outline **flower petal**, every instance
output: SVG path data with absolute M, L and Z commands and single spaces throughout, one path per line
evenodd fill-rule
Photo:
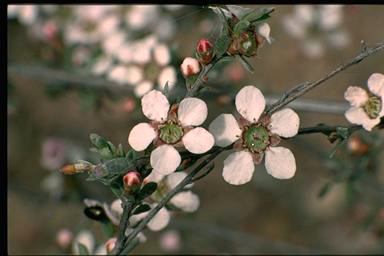
M 251 122 L 256 122 L 265 108 L 265 99 L 263 95 L 259 89 L 254 86 L 250 85 L 244 87 L 237 93 L 235 101 L 236 107 L 238 112 L 246 119 Z
M 150 157 L 150 161 L 151 165 L 155 171 L 163 175 L 168 175 L 174 172 L 179 165 L 180 165 L 181 159 L 180 155 L 176 149 L 173 146 L 165 144 L 158 147 L 154 150 L 151 153 Z
M 288 149 L 284 147 L 271 147 L 266 150 L 265 159 L 265 166 L 268 173 L 275 178 L 280 179 L 288 179 L 293 177 L 295 173 L 296 169 L 296 164 L 294 156 L 292 152 Z
M 164 44 L 158 44 L 154 49 L 154 57 L 157 63 L 162 66 L 167 65 L 170 61 L 171 58 L 170 53 L 168 47 Z
M 289 108 L 285 108 L 273 114 L 272 113 L 270 127 L 272 133 L 273 133 L 286 138 L 295 136 L 298 132 L 300 121 L 298 114 L 296 112 Z
M 198 126 L 202 124 L 205 120 L 207 116 L 208 112 L 207 106 L 205 102 L 203 100 L 196 98 L 190 97 L 182 100 L 179 105 L 178 110 L 178 118 L 182 125 L 185 126 Z
M 155 130 L 147 123 L 140 123 L 135 126 L 134 126 L 130 132 L 128 139 L 129 144 L 133 149 L 137 151 L 141 151 L 147 148 L 151 142 L 155 139 L 157 135 Z
M 373 127 L 380 123 L 380 117 L 379 117 L 375 119 L 370 119 L 367 114 L 366 114 L 362 108 L 355 107 L 351 107 L 345 112 L 345 116 L 347 120 L 351 123 L 355 124 L 362 125 L 365 130 L 370 131 L 371 131 Z
M 199 206 L 200 202 L 199 197 L 195 194 L 190 191 L 186 191 L 184 192 L 180 192 L 173 197 L 170 201 L 170 203 L 171 203 L 175 206 L 186 212 L 193 212 L 197 210 Z
M 384 97 L 384 75 L 380 73 L 373 73 L 369 78 L 367 83 L 368 85 L 369 90 L 376 95 L 382 97 Z
M 167 176 L 167 177 L 165 181 L 167 185 L 170 190 L 176 187 L 187 175 L 187 173 L 183 171 L 179 171 L 181 172 L 175 172 Z M 191 188 L 193 185 L 193 183 L 192 183 L 188 185 L 184 187 L 186 188 Z
M 168 101 L 165 95 L 161 92 L 157 90 L 153 90 L 146 94 L 145 94 L 141 100 L 142 108 L 142 110 L 145 116 L 151 120 L 154 120 L 160 122 L 166 120 L 170 106 Z
M 254 170 L 254 165 L 253 161 L 252 156 L 249 152 L 244 151 L 235 152 L 230 154 L 224 161 L 224 168 L 222 173 L 224 180 L 230 184 L 235 185 L 241 185 L 246 183 L 250 181 L 252 177 Z
M 366 91 L 363 89 L 359 87 L 355 86 L 349 86 L 345 92 L 344 94 L 344 98 L 348 101 L 349 101 L 351 105 L 355 107 L 359 107 L 363 105 L 368 99 L 368 95 Z
M 257 34 L 258 34 L 266 39 L 269 44 L 271 44 L 273 40 L 271 36 L 270 38 L 270 27 L 268 23 L 262 23 L 256 27 Z
M 162 90 L 164 90 L 164 88 L 167 82 L 168 82 L 168 85 L 169 89 L 172 89 L 175 85 L 177 81 L 177 74 L 175 68 L 171 66 L 165 66 L 167 67 L 163 68 L 159 75 L 157 80 L 159 88 Z
M 212 134 L 210 133 L 205 129 L 201 127 L 198 127 L 193 129 L 188 132 L 183 136 L 182 141 L 186 149 L 190 152 L 196 154 L 201 154 L 206 152 L 211 149 L 214 144 L 214 138 Z
M 148 80 L 146 80 L 139 83 L 139 84 L 135 86 L 134 91 L 134 92 L 137 97 L 141 97 L 147 93 L 151 90 L 154 88 L 152 87 L 154 87 L 152 82 Z
M 224 147 L 228 146 L 237 140 L 240 136 L 242 132 L 236 120 L 232 114 L 221 114 L 213 120 L 209 126 L 209 130 L 214 137 L 215 139 L 215 143 L 217 146 Z
M 147 183 L 151 182 L 155 182 L 157 183 L 161 181 L 164 177 L 164 175 L 157 173 L 159 172 L 153 171 L 143 180 Z
M 162 207 L 159 211 L 151 220 L 147 225 L 150 230 L 154 231 L 158 231 L 162 229 L 167 226 L 170 220 L 170 214 L 168 210 L 164 207 Z M 151 208 L 154 208 L 156 205 L 157 204 L 153 204 Z

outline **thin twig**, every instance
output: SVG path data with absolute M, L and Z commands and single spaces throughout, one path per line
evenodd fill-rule
M 362 126 L 360 125 L 352 125 L 347 127 L 339 126 L 330 126 L 323 124 L 319 124 L 319 125 L 312 127 L 300 128 L 297 135 L 302 135 L 316 133 L 321 133 L 328 136 L 333 132 L 336 132 L 338 128 L 344 128 L 348 129 L 349 134 L 350 134 L 362 128 Z
M 384 49 L 384 42 L 378 44 L 378 46 L 371 48 L 363 48 L 361 53 L 359 54 L 346 64 L 340 66 L 315 82 L 306 82 L 302 83 L 291 89 L 287 92 L 275 103 L 270 106 L 267 111 L 267 114 L 271 114 L 275 112 L 292 101 L 303 95 L 316 87 L 340 72 L 356 64 L 361 62 L 361 61 L 374 53 Z
M 123 248 L 124 244 L 125 244 L 126 238 L 125 232 L 129 224 L 129 218 L 133 209 L 135 205 L 135 204 L 134 200 L 127 200 L 124 202 L 123 200 L 123 213 L 120 219 L 118 234 L 115 250 L 116 254 L 119 254 Z
M 163 198 L 148 214 L 140 223 L 130 234 L 127 238 L 126 242 L 124 247 L 127 247 L 132 240 L 136 237 L 141 230 L 143 230 L 150 220 L 156 215 L 158 211 L 168 203 L 170 199 L 184 188 L 184 187 L 192 182 L 192 178 L 201 170 L 207 165 L 219 154 L 227 148 L 219 148 L 208 157 L 189 173 L 182 181 Z M 124 249 L 121 254 L 125 254 L 127 249 Z

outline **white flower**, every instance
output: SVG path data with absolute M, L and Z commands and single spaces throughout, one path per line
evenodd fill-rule
M 266 39 L 269 44 L 271 44 L 273 42 L 273 38 L 270 35 L 270 27 L 268 23 L 262 23 L 256 27 L 256 30 L 257 34 L 258 34 Z
M 348 88 L 344 94 L 345 99 L 350 102 L 351 106 L 346 112 L 345 116 L 348 121 L 355 124 L 362 125 L 367 131 L 371 131 L 373 127 L 380 123 L 380 119 L 384 114 L 384 75 L 380 73 L 373 73 L 369 78 L 367 82 L 368 88 L 371 93 L 369 94 L 363 89 L 359 87 L 353 86 L 348 87 Z
M 265 107 L 265 100 L 260 90 L 253 86 L 245 86 L 237 93 L 235 102 L 237 110 L 241 116 L 238 122 L 232 114 L 221 114 L 210 124 L 209 131 L 215 136 L 215 144 L 222 147 L 228 146 L 236 141 L 237 146 L 240 150 L 230 154 L 224 161 L 223 178 L 229 183 L 235 185 L 240 185 L 250 181 L 254 171 L 254 165 L 260 163 L 265 152 L 265 166 L 268 173 L 274 177 L 280 179 L 288 179 L 294 176 L 296 169 L 295 157 L 289 149 L 282 147 L 276 147 L 280 140 L 279 136 L 286 138 L 296 136 L 299 126 L 299 117 L 293 110 L 286 108 L 275 113 L 270 118 L 267 116 L 261 116 Z
M 95 62 L 92 67 L 91 72 L 96 75 L 101 75 L 107 72 L 109 68 L 110 68 L 112 64 L 112 60 L 110 57 L 106 56 L 101 56 L 103 57 L 99 57 Z
M 163 68 L 160 73 L 157 80 L 159 88 L 162 90 L 163 90 L 166 83 L 168 83 L 169 89 L 172 89 L 175 85 L 177 81 L 177 77 L 175 68 L 171 66 L 166 66 L 168 67 Z
M 181 161 L 180 155 L 175 148 L 183 145 L 189 152 L 196 154 L 201 154 L 207 152 L 214 145 L 214 138 L 208 131 L 200 127 L 193 128 L 200 125 L 205 121 L 208 111 L 205 102 L 200 99 L 191 97 L 183 99 L 178 105 L 171 108 L 169 103 L 164 94 L 157 90 L 153 90 L 143 96 L 141 101 L 143 114 L 153 122 L 151 124 L 145 123 L 138 123 L 130 132 L 128 139 L 130 146 L 137 151 L 141 151 L 145 149 L 156 139 L 155 144 L 161 144 L 151 152 L 150 162 L 155 171 L 163 175 L 167 175 L 175 171 Z
M 126 21 L 130 28 L 134 29 L 135 30 L 143 29 L 145 27 L 155 23 L 155 22 L 158 18 L 159 14 L 159 7 L 154 5 L 133 5 L 129 11 L 126 15 Z

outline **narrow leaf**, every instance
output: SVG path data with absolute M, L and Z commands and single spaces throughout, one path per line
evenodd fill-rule
M 149 205 L 147 204 L 142 204 L 137 207 L 135 209 L 132 214 L 133 214 L 133 215 L 142 213 L 147 211 L 151 209 Z
M 154 192 L 156 191 L 157 187 L 157 183 L 153 182 L 150 182 L 148 183 L 140 190 L 139 195 L 140 198 L 143 199 L 149 196 Z
M 248 71 L 251 73 L 254 73 L 255 70 L 254 69 L 250 63 L 245 59 L 246 58 L 240 55 L 237 55 L 240 62 L 247 70 Z

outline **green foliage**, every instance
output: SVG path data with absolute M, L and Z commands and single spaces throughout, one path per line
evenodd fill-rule
M 251 73 L 254 73 L 255 71 L 251 64 L 246 60 L 244 56 L 238 55 L 237 56 L 237 57 L 240 62 L 247 70 L 248 71 Z
M 123 147 L 121 143 L 117 148 L 113 143 L 112 143 L 104 138 L 98 135 L 99 134 L 92 133 L 91 135 L 90 133 L 90 137 L 91 143 L 96 147 L 89 149 L 93 152 L 97 153 L 104 159 L 108 160 L 119 157 L 123 157 L 125 156 L 125 152 Z
M 227 50 L 230 45 L 232 40 L 228 34 L 225 29 L 223 29 L 216 40 L 214 46 L 214 52 L 217 58 L 219 58 L 226 53 Z
M 142 204 L 140 205 L 134 209 L 132 213 L 133 215 L 142 213 L 147 211 L 151 209 L 149 205 L 147 204 Z
M 326 182 L 319 191 L 317 196 L 319 197 L 317 198 L 323 198 L 331 189 L 333 185 L 333 183 L 331 182 Z
M 157 187 L 157 183 L 153 182 L 148 182 L 150 183 L 145 184 L 145 186 L 139 191 L 137 196 L 138 200 L 142 200 L 149 196 L 154 192 L 156 191 Z

